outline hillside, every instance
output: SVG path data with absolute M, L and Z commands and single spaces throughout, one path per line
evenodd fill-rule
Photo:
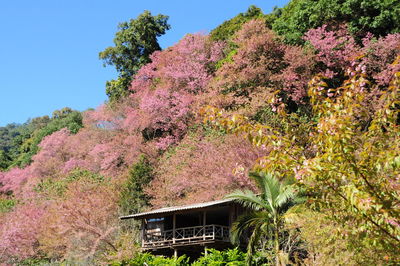
M 399 262 L 400 226 L 400 20 L 400 5 L 394 1 L 382 1 L 372 7 L 365 1 L 293 0 L 285 7 L 268 14 L 253 6 L 247 11 L 225 22 L 208 34 L 188 33 L 176 44 L 162 51 L 156 40 L 169 29 L 166 15 L 153 16 L 148 12 L 122 26 L 114 41 L 116 45 L 100 53 L 100 58 L 117 68 L 119 76 L 106 84 L 109 101 L 95 109 L 79 112 L 67 108 L 55 111 L 51 117 L 35 118 L 22 125 L 11 124 L 0 129 L 0 258 L 0 262 L 6 264 L 69 263 L 104 264 L 132 258 L 138 254 L 138 224 L 118 221 L 119 216 L 154 208 L 221 199 L 232 191 L 248 189 L 257 193 L 257 185 L 248 172 L 269 172 L 281 181 L 290 180 L 306 200 L 294 215 L 290 216 L 283 226 L 282 251 L 293 264 L 320 265 L 366 265 L 395 264 Z M 120 45 L 123 33 L 140 31 L 143 16 L 154 26 L 145 35 L 154 37 L 151 41 L 134 39 L 137 46 L 127 53 Z M 258 255 L 269 264 L 277 256 L 266 240 Z

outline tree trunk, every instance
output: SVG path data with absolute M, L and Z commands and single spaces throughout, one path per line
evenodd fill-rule
M 280 266 L 279 251 L 280 253 L 279 242 L 279 235 L 278 222 L 276 218 L 274 219 L 275 229 L 275 240 L 274 238 L 275 245 L 276 261 L 276 266 Z

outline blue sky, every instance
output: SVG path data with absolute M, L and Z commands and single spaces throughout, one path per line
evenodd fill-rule
M 145 1 L 129 0 L 29 0 L 7 1 L 0 1 L 0 127 L 12 122 L 23 123 L 29 118 L 51 114 L 55 110 L 67 106 L 81 111 L 91 107 L 96 107 L 107 99 L 105 92 L 105 81 L 116 77 L 117 75 L 112 66 L 104 68 L 97 54 L 111 44 L 119 23 L 136 17 L 145 10 L 151 11 L 153 15 L 161 13 L 170 16 L 169 22 L 173 28 L 158 40 L 163 48 L 173 45 L 187 33 L 208 32 L 226 20 L 247 9 L 252 3 L 268 13 L 276 6 L 283 7 L 289 0 L 270 1 L 252 0 L 149 0 Z

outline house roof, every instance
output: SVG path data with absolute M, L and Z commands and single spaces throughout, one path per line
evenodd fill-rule
M 211 202 L 198 203 L 189 205 L 179 206 L 167 207 L 150 211 L 125 216 L 121 216 L 120 219 L 128 219 L 132 218 L 136 219 L 143 218 L 147 216 L 151 216 L 153 215 L 170 213 L 178 211 L 190 210 L 195 209 L 200 209 L 223 204 L 232 202 L 235 200 L 231 199 L 221 199 L 223 200 L 209 201 Z

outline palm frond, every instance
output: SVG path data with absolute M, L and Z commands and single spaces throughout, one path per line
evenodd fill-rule
M 272 220 L 271 215 L 269 212 L 263 211 L 256 211 L 252 212 L 246 213 L 238 217 L 236 221 L 232 224 L 231 231 L 231 239 L 232 243 L 237 244 L 239 244 L 240 240 L 240 238 L 246 230 L 250 229 L 254 230 L 256 228 L 260 228 L 261 225 L 270 224 Z
M 246 190 L 242 191 L 238 190 L 224 197 L 228 199 L 232 199 L 240 204 L 245 207 L 254 210 L 261 210 L 265 208 L 266 204 L 263 200 L 250 190 Z
M 249 172 L 249 177 L 255 182 L 257 186 L 261 191 L 262 194 L 264 194 L 265 181 L 264 174 L 263 172 Z
M 277 208 L 281 208 L 287 203 L 293 200 L 296 196 L 294 189 L 290 186 L 285 186 L 287 187 L 282 187 L 282 189 L 278 196 L 277 196 L 275 200 L 275 204 Z
M 246 263 L 246 265 L 251 265 L 253 256 L 255 253 L 256 244 L 259 242 L 261 234 L 261 231 L 259 227 L 258 228 L 254 228 L 254 229 L 251 236 L 250 237 L 247 250 Z
M 277 178 L 271 174 L 269 174 L 265 176 L 266 182 L 267 185 L 268 183 L 268 186 L 271 192 L 271 197 L 272 201 L 275 201 L 276 197 L 277 198 L 281 191 L 281 184 Z

